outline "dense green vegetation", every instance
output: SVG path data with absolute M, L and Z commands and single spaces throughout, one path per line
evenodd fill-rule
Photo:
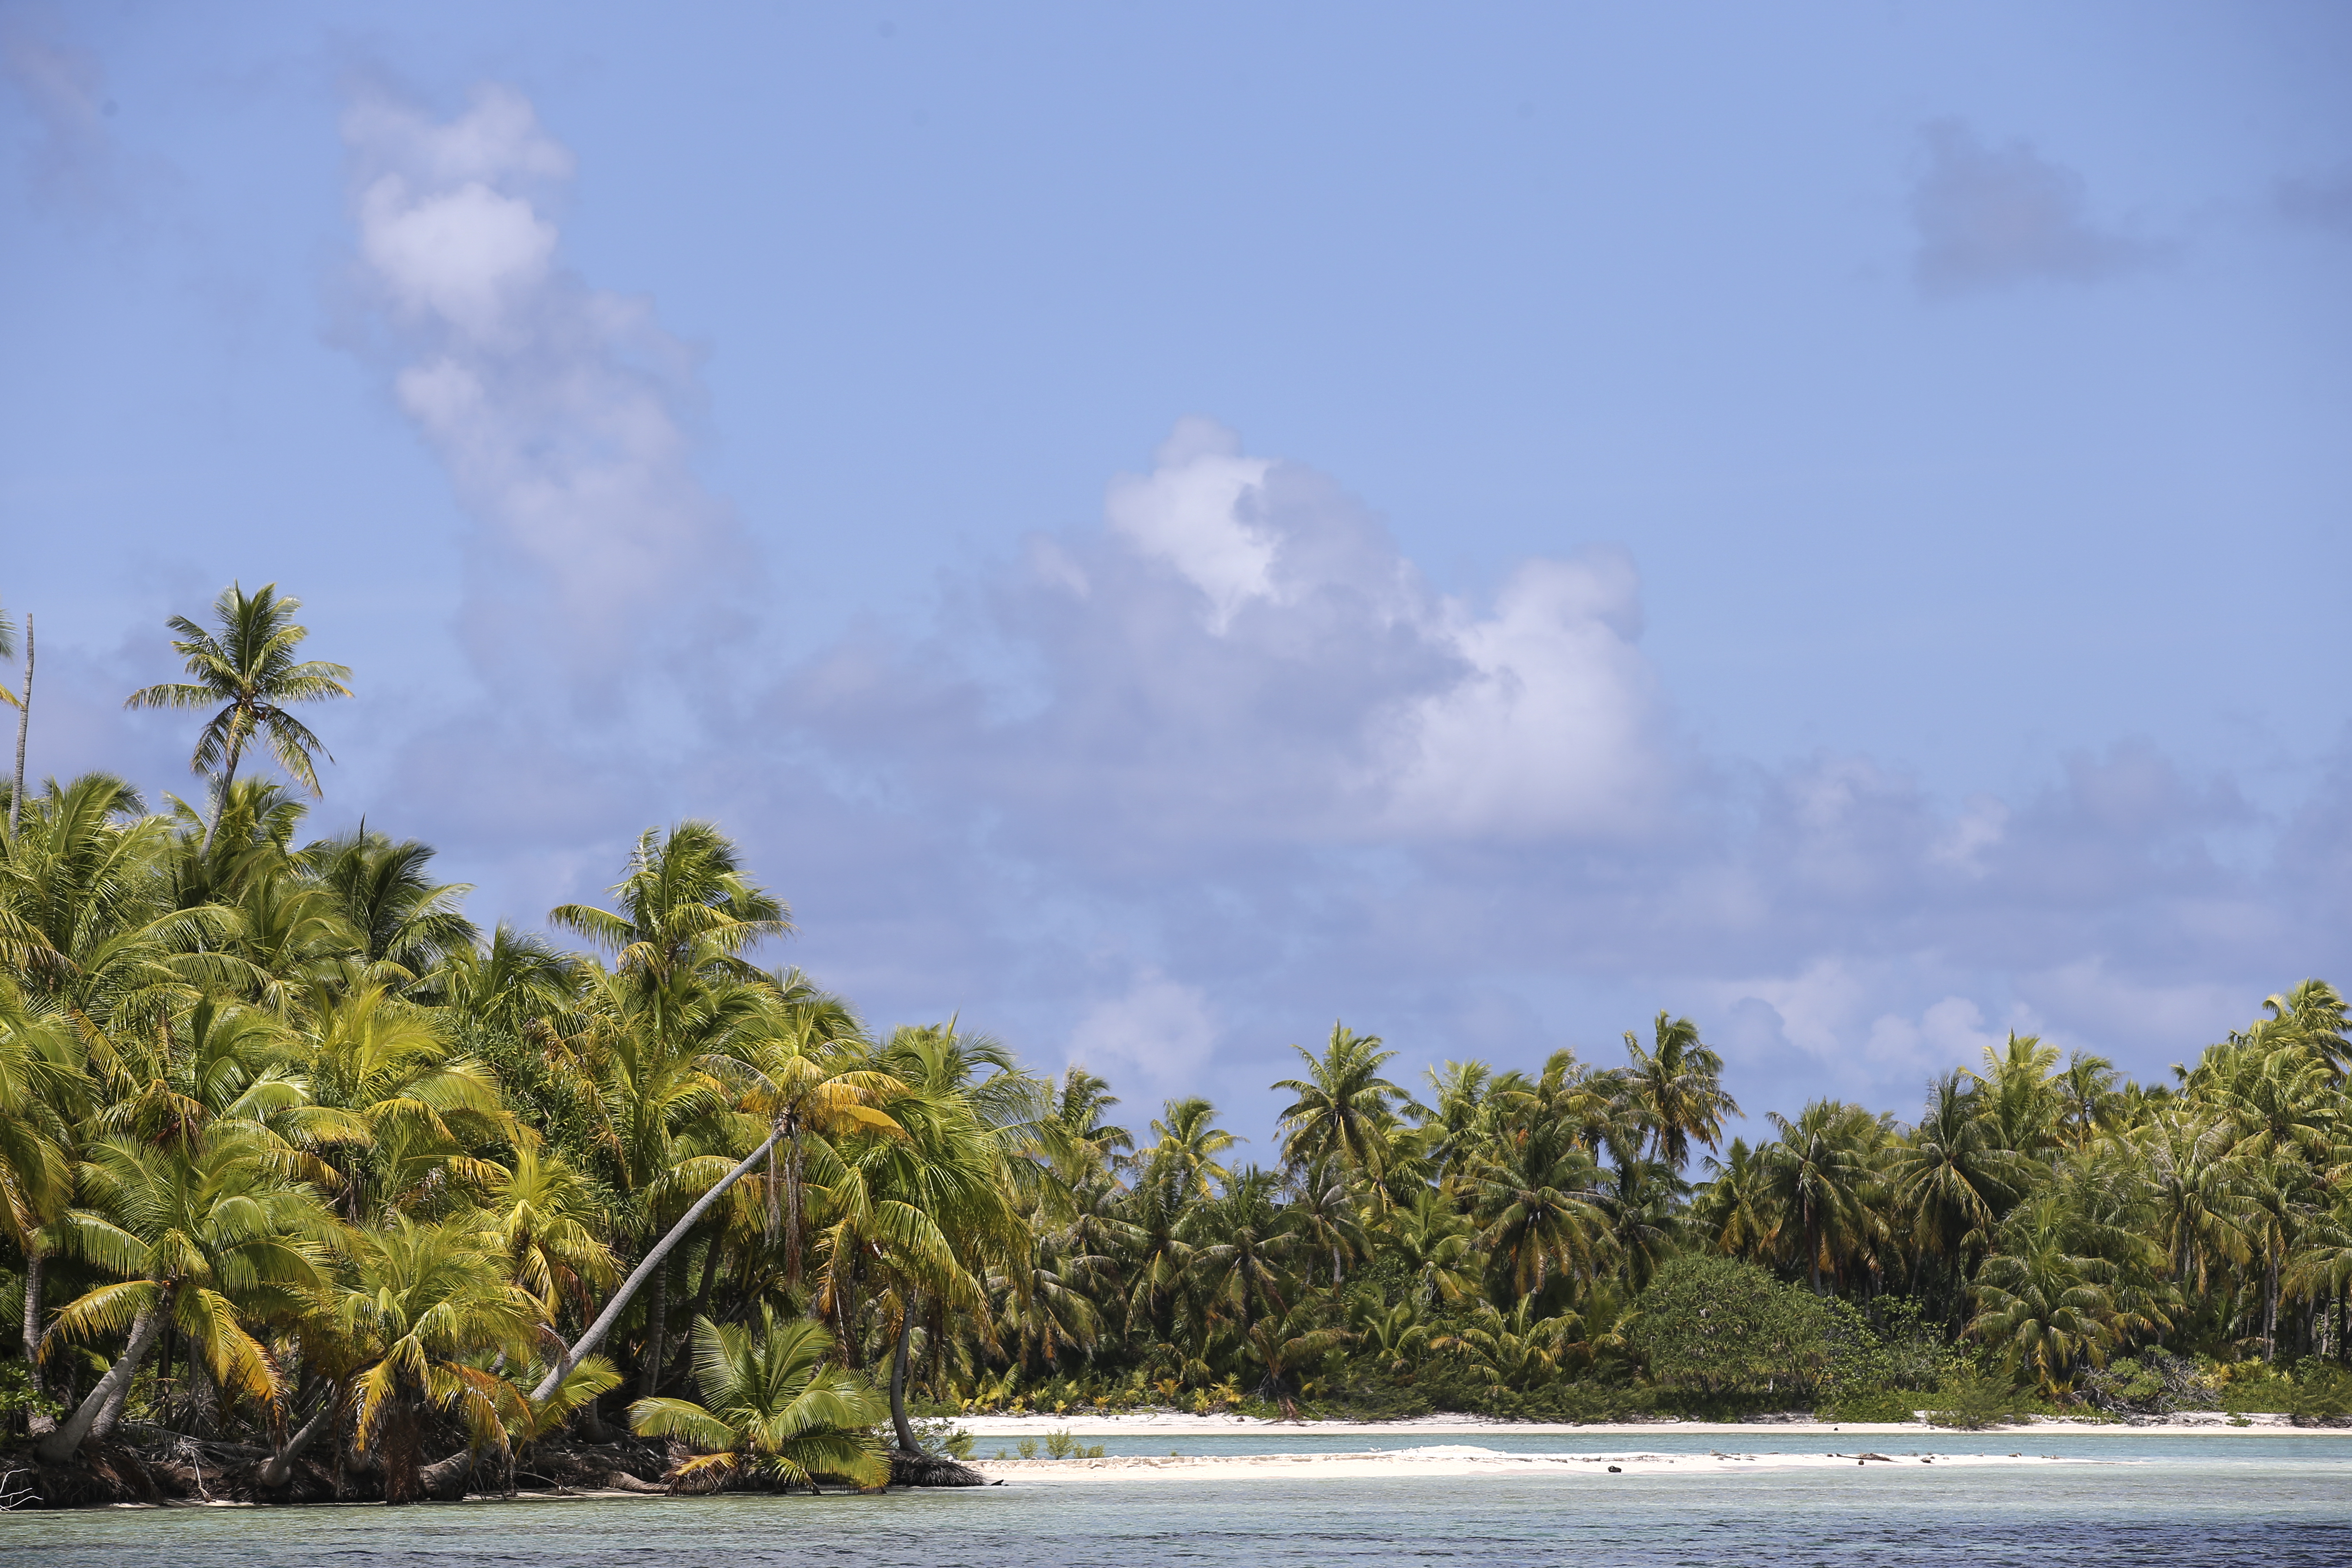
M 759 967 L 791 920 L 716 827 L 690 821 L 639 838 L 605 904 L 556 908 L 546 923 L 587 950 L 509 926 L 479 931 L 425 845 L 378 830 L 306 840 L 304 798 L 320 740 L 287 710 L 346 693 L 348 671 L 299 661 L 295 600 L 225 593 L 212 627 L 173 623 L 191 680 L 131 700 L 206 712 L 193 764 L 212 784 L 200 807 L 95 773 L 11 791 L 0 860 L 0 1176 L 6 1420 L 52 1466 L 138 1429 L 233 1438 L 268 1451 L 265 1485 L 310 1455 L 380 1467 L 388 1498 L 420 1496 L 435 1463 L 621 1424 L 678 1441 L 687 1484 L 877 1479 L 927 1413 L 1148 1405 L 1401 1412 L 1443 1407 L 1570 1417 L 1820 1405 L 1857 1420 L 1932 1408 L 1973 1424 L 2034 1402 L 2116 1414 L 2204 1406 L 2344 1414 L 2352 1230 L 2346 1004 L 2326 984 L 2304 982 L 2158 1086 L 2021 1036 L 1935 1081 L 1916 1122 L 1828 1101 L 1769 1118 L 1769 1141 L 1722 1143 L 1735 1106 L 1696 1026 L 1662 1012 L 1606 1062 L 1558 1051 L 1535 1073 L 1448 1061 L 1411 1082 L 1380 1039 L 1340 1026 L 1299 1058 L 1272 1165 L 1245 1164 L 1207 1100 L 1174 1099 L 1132 1131 L 1106 1082 L 1079 1067 L 1045 1077 L 952 1021 L 877 1030 L 796 970 Z M 262 746 L 293 782 L 239 770 Z

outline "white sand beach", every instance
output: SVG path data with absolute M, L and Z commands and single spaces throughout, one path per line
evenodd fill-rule
M 1298 1437 L 1511 1435 L 1517 1437 L 1573 1436 L 1589 1441 L 1668 1435 L 1737 1437 L 1746 1446 L 1821 1437 L 1927 1437 L 1937 1431 L 1922 1420 L 1901 1423 L 1832 1423 L 1801 1418 L 1720 1424 L 1674 1420 L 1584 1425 L 1520 1422 L 1463 1415 L 1438 1415 L 1379 1422 L 1282 1421 L 1223 1413 L 1198 1416 L 1171 1410 L 1110 1414 L 985 1414 L 955 1418 L 954 1424 L 979 1439 L 1036 1437 L 1059 1430 L 1087 1441 L 1105 1437 L 1229 1437 L 1263 1432 L 1274 1448 Z M 2162 1421 L 2116 1423 L 2039 1417 L 1998 1431 L 2019 1434 L 2129 1432 L 2152 1436 L 2218 1436 L 2270 1437 L 2315 1435 L 2320 1429 L 2295 1427 L 2286 1416 L 2264 1414 L 2234 1418 L 2221 1412 L 2179 1413 Z
M 1129 1456 L 1078 1459 L 977 1460 L 974 1465 L 992 1480 L 1016 1484 L 1088 1484 L 1151 1481 L 1252 1480 L 1560 1476 L 1605 1479 L 1622 1474 L 1675 1474 L 1697 1477 L 1738 1472 L 1822 1469 L 1892 1469 L 1924 1465 L 1970 1469 L 2103 1462 L 2021 1451 L 2005 1455 L 1936 1454 L 1927 1450 L 1892 1454 L 1866 1448 L 1813 1452 L 1724 1451 L 1693 1455 L 1633 1452 L 1601 1454 L 1511 1454 L 1471 1445 L 1434 1445 L 1381 1452 L 1211 1457 Z

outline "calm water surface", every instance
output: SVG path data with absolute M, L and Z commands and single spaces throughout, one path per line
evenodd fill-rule
M 1987 1472 L 1907 1467 L 1702 1476 L 1678 1474 L 1162 1482 L 999 1488 L 870 1497 L 512 1501 L 387 1509 L 102 1511 L 0 1516 L 0 1568 L 290 1568 L 309 1564 L 676 1568 L 855 1564 L 862 1568 L 1018 1568 L 1046 1564 L 2352 1564 L 2352 1440 L 2340 1437 L 2137 1439 L 2105 1436 L 1996 1439 L 1990 1451 L 2095 1452 L 2099 1462 Z M 1656 1439 L 1603 1445 L 1554 1437 L 1536 1445 L 1481 1436 L 1476 1445 L 1523 1451 L 1689 1451 Z M 1759 1435 L 1696 1443 L 1696 1451 L 1813 1451 L 1810 1442 Z M 1962 1437 L 1923 1435 L 1916 1447 L 1948 1454 L 1978 1446 Z

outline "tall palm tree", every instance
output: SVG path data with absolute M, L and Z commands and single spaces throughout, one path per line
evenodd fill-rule
M 1654 1021 L 1654 1045 L 1645 1049 L 1631 1030 L 1624 1037 L 1630 1061 L 1628 1071 L 1636 1103 L 1648 1126 L 1655 1153 L 1679 1173 L 1688 1163 L 1691 1142 L 1697 1141 L 1712 1151 L 1720 1138 L 1723 1117 L 1740 1114 L 1737 1102 L 1720 1084 L 1724 1063 L 1719 1054 L 1703 1043 L 1697 1025 L 1687 1018 L 1672 1018 L 1662 1009 Z
M 224 804 L 247 746 L 259 737 L 286 772 L 315 797 L 320 792 L 312 759 L 314 752 L 333 759 L 320 738 L 287 709 L 293 705 L 351 695 L 348 666 L 319 661 L 299 661 L 295 655 L 309 632 L 292 620 L 301 601 L 278 593 L 274 582 L 247 596 L 236 583 L 225 590 L 213 607 L 217 631 L 208 631 L 184 617 L 172 617 L 173 650 L 183 656 L 191 682 L 160 684 L 141 689 L 125 699 L 127 708 L 217 708 L 198 737 L 190 770 L 215 775 L 216 800 Z M 221 818 L 217 805 L 202 848 L 207 853 Z
M 1613 1245 L 1599 1167 L 1587 1148 L 1571 1139 L 1559 1122 L 1542 1122 L 1508 1138 L 1475 1168 L 1475 1213 L 1502 1301 L 1513 1301 L 1543 1292 L 1554 1281 L 1591 1280 L 1611 1257 Z
M 1809 1103 L 1795 1122 L 1768 1113 L 1780 1136 L 1761 1152 L 1769 1190 L 1788 1214 L 1802 1247 L 1813 1291 L 1822 1293 L 1823 1269 L 1841 1273 L 1844 1263 L 1866 1249 L 1872 1229 L 1869 1199 L 1875 1177 L 1871 1157 L 1886 1131 L 1885 1124 L 1860 1106 L 1822 1100 Z
M 1286 1133 L 1282 1154 L 1292 1167 L 1325 1163 L 1360 1174 L 1377 1184 L 1387 1163 L 1388 1143 L 1398 1105 L 1411 1105 L 1410 1093 L 1381 1075 L 1380 1069 L 1397 1053 L 1382 1050 L 1380 1036 L 1359 1035 L 1336 1020 L 1321 1058 L 1301 1047 L 1292 1047 L 1307 1063 L 1307 1077 L 1278 1081 L 1272 1086 L 1296 1096 L 1278 1119 Z
M 717 1324 L 705 1316 L 694 1325 L 694 1375 L 702 1403 L 659 1397 L 640 1399 L 629 1407 L 630 1427 L 642 1436 L 679 1438 L 703 1451 L 675 1465 L 671 1481 L 676 1490 L 705 1490 L 731 1479 L 759 1478 L 785 1489 L 829 1479 L 867 1489 L 887 1481 L 891 1469 L 870 1432 L 888 1413 L 887 1404 L 866 1379 L 825 1363 L 836 1345 L 823 1325 L 803 1319 L 777 1321 L 772 1306 L 762 1305 L 759 1328 Z
M 25 629 L 25 662 L 21 693 L 0 685 L 0 699 L 17 710 L 17 728 L 13 780 L 7 821 L 7 832 L 13 837 L 18 826 L 25 788 L 26 747 L 35 664 L 35 643 L 32 618 L 27 615 Z M 14 656 L 14 627 L 4 612 L 0 612 L 0 658 Z
M 332 899 L 359 944 L 356 956 L 364 967 L 393 966 L 399 984 L 412 984 L 459 952 L 471 953 L 480 935 L 458 906 L 470 888 L 463 883 L 437 884 L 425 873 L 435 850 L 415 839 L 398 842 L 363 827 L 346 836 L 320 841 L 301 852 L 302 865 Z
M 1171 1204 L 1179 1207 L 1206 1200 L 1230 1173 L 1216 1158 L 1237 1145 L 1235 1135 L 1216 1125 L 1216 1109 L 1206 1098 L 1196 1096 L 1166 1102 L 1163 1119 L 1154 1119 L 1150 1126 L 1158 1142 L 1136 1155 L 1144 1183 L 1163 1189 Z
M 726 1055 L 709 1057 L 702 1065 L 736 1091 L 742 1111 L 782 1134 L 782 1170 L 772 1145 L 764 1194 L 772 1243 L 780 1230 L 785 1249 L 785 1277 L 788 1289 L 799 1289 L 802 1275 L 808 1140 L 830 1138 L 855 1128 L 896 1136 L 902 1129 L 875 1103 L 906 1087 L 887 1073 L 860 1067 L 846 1053 L 845 1043 L 819 1035 L 816 1016 L 786 1004 L 776 1007 L 766 1027 L 750 1027 Z

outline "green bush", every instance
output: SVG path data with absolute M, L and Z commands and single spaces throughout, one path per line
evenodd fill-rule
M 1937 1427 L 1970 1430 L 2013 1423 L 2027 1406 L 2009 1377 L 1975 1369 L 1958 1371 L 1937 1389 L 1928 1403 L 1927 1421 Z
M 1711 1396 L 1769 1393 L 1797 1396 L 1809 1394 L 1822 1383 L 1831 1365 L 1832 1310 L 1823 1299 L 1798 1287 L 1783 1285 L 1760 1267 L 1721 1257 L 1694 1256 L 1669 1260 L 1638 1299 L 1623 1336 L 1658 1386 Z
M 1880 1389 L 1840 1394 L 1818 1408 L 1817 1418 L 1827 1421 L 1851 1423 L 1908 1423 L 1916 1421 L 1920 1406 L 1928 1402 L 1926 1396 L 1905 1390 Z

